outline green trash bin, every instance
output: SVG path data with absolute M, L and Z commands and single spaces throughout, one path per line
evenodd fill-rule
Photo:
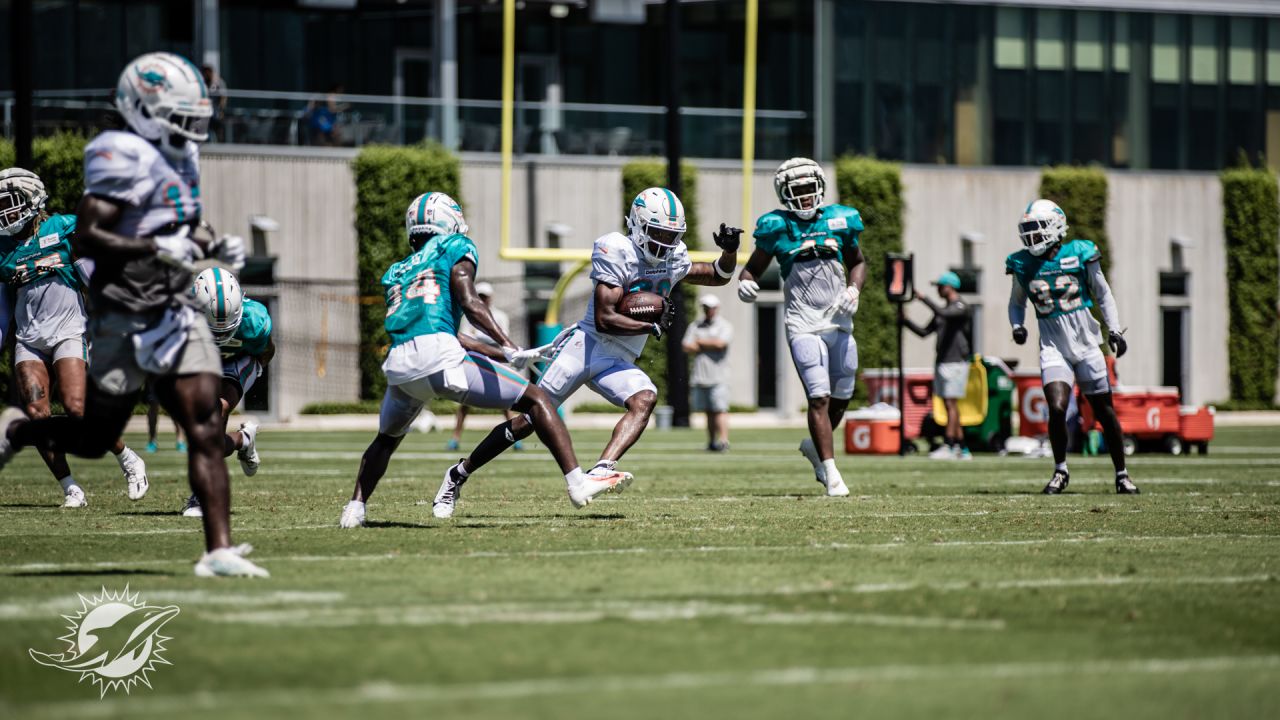
M 983 449 L 995 452 L 1004 449 L 1005 442 L 1012 433 L 1013 396 L 1014 384 L 1009 367 L 1001 359 L 982 357 L 987 376 L 988 404 L 986 416 L 980 424 L 969 426 L 964 428 L 966 442 L 971 449 L 978 450 Z

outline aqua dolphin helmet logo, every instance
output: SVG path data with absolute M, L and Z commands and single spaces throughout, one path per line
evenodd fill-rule
M 68 622 L 68 633 L 58 638 L 68 644 L 68 649 L 61 653 L 44 653 L 31 648 L 28 653 L 39 664 L 79 674 L 82 682 L 87 679 L 98 686 L 101 698 L 110 690 L 122 689 L 127 693 L 139 682 L 151 688 L 148 673 L 154 671 L 157 665 L 170 664 L 163 656 L 166 641 L 172 639 L 158 632 L 181 611 L 177 606 L 151 606 L 139 600 L 139 593 L 130 593 L 127 586 L 121 593 L 110 593 L 104 587 L 100 594 L 91 599 L 79 594 L 82 607 L 77 614 L 63 616 Z
M 171 84 L 162 66 L 154 64 L 150 64 L 145 66 L 139 66 L 135 67 L 135 74 L 139 81 L 138 86 L 141 91 L 146 92 L 156 92 L 161 89 L 171 89 Z

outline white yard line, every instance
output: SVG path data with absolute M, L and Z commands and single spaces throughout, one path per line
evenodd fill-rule
M 1280 655 L 1259 655 L 1194 658 L 1141 658 L 1124 660 L 1076 658 L 1062 661 L 1027 661 L 983 664 L 971 663 L 892 665 L 853 667 L 788 667 L 743 671 L 666 673 L 658 675 L 582 676 L 537 678 L 476 683 L 438 684 L 405 684 L 374 682 L 351 687 L 281 688 L 262 690 L 234 690 L 167 695 L 156 693 L 115 696 L 101 700 L 56 702 L 16 706 L 24 713 L 85 717 L 151 714 L 182 715 L 192 710 L 283 708 L 293 714 L 301 709 L 352 705 L 460 702 L 563 696 L 581 698 L 586 687 L 593 696 L 603 693 L 648 694 L 653 692 L 731 687 L 796 687 L 882 683 L 978 681 L 989 682 L 1083 675 L 1120 676 L 1134 675 L 1168 676 L 1247 671 L 1275 672 L 1280 666 Z
M 152 603 L 165 602 L 176 603 L 181 607 L 192 605 L 206 605 L 239 607 L 308 604 L 330 604 L 344 602 L 347 593 L 320 591 L 274 591 L 258 593 L 230 593 L 201 590 L 175 590 L 171 591 L 146 591 L 145 600 Z M 82 606 L 79 597 L 61 595 L 51 597 L 43 596 L 0 602 L 0 620 L 48 620 L 56 614 L 70 613 L 80 610 Z

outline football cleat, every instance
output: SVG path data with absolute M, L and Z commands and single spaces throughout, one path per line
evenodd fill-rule
M 248 560 L 245 556 L 252 552 L 252 545 L 242 544 L 237 546 L 220 548 L 204 554 L 195 566 L 194 570 L 196 577 L 257 577 L 266 578 L 270 577 L 269 572 Z
M 598 466 L 590 472 L 584 475 L 582 480 L 576 483 L 568 482 L 568 493 L 572 504 L 575 508 L 580 509 L 591 503 L 592 499 L 601 493 L 610 492 L 622 493 L 633 481 L 633 476 L 629 473 L 619 472 L 612 470 L 603 470 Z
M 25 412 L 18 407 L 6 407 L 0 414 L 0 470 L 12 459 L 16 451 L 8 435 L 9 430 L 15 422 L 27 419 Z
M 78 486 L 73 485 L 65 491 L 64 502 L 62 508 L 82 508 L 87 506 L 87 499 L 83 490 Z
M 957 458 L 962 461 L 973 461 L 973 456 L 969 448 L 965 447 L 960 449 Z
M 821 459 L 811 438 L 806 437 L 800 443 L 799 450 L 812 465 L 815 473 L 815 480 L 821 485 L 826 486 L 825 472 L 823 468 Z
M 957 457 L 955 450 L 951 447 L 945 444 L 940 446 L 928 454 L 928 458 L 934 460 L 955 460 Z
M 461 488 L 467 479 L 455 472 L 461 465 L 463 461 L 461 460 L 456 464 L 447 469 L 444 478 L 433 503 L 432 512 L 434 517 L 444 519 L 451 518 L 460 499 Z
M 145 497 L 149 489 L 149 483 L 146 473 L 145 463 L 135 453 L 132 457 L 123 464 L 122 468 L 127 484 L 127 496 L 132 501 L 138 501 Z
M 1140 494 L 1140 489 L 1131 480 L 1127 473 L 1118 474 L 1115 479 L 1115 488 L 1117 494 L 1127 495 Z
M 838 470 L 833 474 L 829 470 L 825 472 L 826 480 L 824 484 L 826 488 L 826 495 L 830 497 L 846 497 L 851 493 Z
M 343 508 L 340 519 L 339 527 L 345 529 L 351 529 L 365 526 L 366 510 L 366 506 L 364 502 L 352 500 Z
M 181 511 L 181 515 L 185 517 L 193 517 L 198 518 L 203 517 L 203 512 L 198 498 L 193 494 L 188 498 Z
M 1069 473 L 1064 470 L 1055 470 L 1051 479 L 1042 490 L 1042 494 L 1051 495 L 1059 494 L 1066 490 L 1069 483 Z
M 244 438 L 243 446 L 237 452 L 237 456 L 245 476 L 253 476 L 259 470 L 260 460 L 256 447 L 256 433 L 259 427 L 257 423 L 249 422 L 241 425 L 241 432 Z

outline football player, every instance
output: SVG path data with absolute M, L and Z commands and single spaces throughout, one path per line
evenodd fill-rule
M 39 176 L 20 167 L 0 171 L 0 234 L 11 239 L 8 250 L 0 260 L 0 281 L 16 291 L 15 305 L 16 315 L 15 375 L 23 405 L 30 418 L 50 417 L 51 372 L 56 377 L 61 401 L 68 415 L 80 417 L 84 414 L 87 369 L 86 314 L 82 291 L 89 264 L 74 261 L 71 240 L 75 230 L 76 216 L 48 213 L 45 206 L 49 197 Z M 128 498 L 135 501 L 144 498 L 149 488 L 144 461 L 119 438 L 110 448 L 126 478 Z M 87 506 L 85 493 L 72 476 L 64 453 L 55 448 L 41 448 L 42 458 L 64 490 L 64 508 L 78 508 Z
M 208 238 L 195 234 L 203 211 L 199 188 L 198 144 L 206 140 L 212 108 L 200 73 L 190 61 L 171 53 L 149 53 L 129 62 L 119 78 L 114 102 L 128 130 L 101 132 L 85 148 L 85 191 L 76 213 L 75 253 L 96 263 L 89 287 L 94 317 L 88 328 L 90 384 L 84 418 L 64 417 L 31 420 L 17 407 L 0 412 L 0 465 L 22 447 L 53 447 L 82 457 L 100 457 L 114 445 L 131 416 L 145 381 L 153 379 L 162 405 L 182 425 L 189 442 L 189 481 L 204 510 L 205 552 L 194 567 L 196 576 L 269 576 L 245 557 L 252 548 L 231 543 L 229 483 L 223 453 L 218 389 L 222 363 L 208 326 L 187 303 L 195 261 L 208 254 L 236 268 L 244 263 L 244 241 L 238 237 Z
M 341 513 L 340 527 L 353 528 L 365 525 L 366 505 L 397 447 L 426 402 L 437 396 L 475 407 L 515 410 L 527 414 L 540 438 L 549 448 L 565 477 L 570 500 L 575 507 L 584 507 L 598 493 L 614 490 L 621 492 L 632 479 L 630 474 L 614 472 L 587 476 L 578 465 L 568 433 L 549 396 L 494 358 L 512 361 L 518 368 L 527 365 L 536 355 L 516 349 L 474 288 L 479 256 L 460 207 L 449 195 L 435 191 L 417 197 L 406 212 L 406 227 L 411 253 L 388 269 L 382 278 L 387 308 L 385 326 L 392 343 L 382 367 L 388 383 L 381 408 L 378 434 L 363 455 L 352 497 Z M 457 335 L 458 322 L 464 313 L 474 327 L 499 343 L 501 350 L 495 350 L 473 338 Z
M 225 457 L 236 454 L 245 477 L 255 475 L 261 463 L 256 448 L 257 422 L 242 423 L 236 433 L 227 433 L 226 429 L 231 413 L 253 386 L 276 353 L 272 339 L 272 320 L 264 304 L 245 297 L 237 279 L 229 270 L 213 266 L 202 271 L 197 277 L 191 291 L 197 305 L 204 314 L 222 358 L 222 372 L 220 395 Z M 183 508 L 182 515 L 189 517 L 202 517 L 198 496 L 192 494 Z
M 667 297 L 681 280 L 698 285 L 725 285 L 736 267 L 740 230 L 722 225 L 713 237 L 722 254 L 715 262 L 691 262 L 683 237 L 686 227 L 684 207 L 669 189 L 655 187 L 644 190 L 633 200 L 627 220 L 628 235 L 612 232 L 597 239 L 593 246 L 590 277 L 595 285 L 583 318 L 557 342 L 552 359 L 538 382 L 556 407 L 584 384 L 625 411 L 595 466 L 588 473 L 588 477 L 608 477 L 616 472 L 616 463 L 643 433 L 657 401 L 657 387 L 635 363 L 650 336 L 660 339 L 666 335 L 677 309 L 668 301 L 664 317 L 658 322 L 644 322 L 618 312 L 618 302 L 629 292 L 648 291 Z M 432 509 L 437 518 L 452 516 L 461 487 L 471 474 L 533 431 L 526 418 L 517 417 L 496 427 L 470 454 L 447 472 Z
M 776 172 L 773 185 L 782 207 L 759 217 L 754 234 L 756 246 L 739 277 L 738 294 L 743 302 L 755 302 L 759 293 L 758 281 L 775 257 L 779 262 L 783 281 L 785 326 L 794 364 L 805 387 L 808 402 L 807 417 L 810 436 L 801 442 L 799 449 L 813 467 L 816 480 L 825 487 L 827 496 L 846 496 L 850 493 L 834 461 L 833 432 L 839 425 L 854 390 L 858 361 L 852 318 L 858 308 L 860 290 L 865 281 L 866 267 L 858 238 L 864 227 L 858 210 L 848 206 L 824 203 L 826 183 L 824 172 L 815 161 L 805 158 L 793 158 L 783 163 Z
M 1116 303 L 1101 268 L 1101 253 L 1092 241 L 1077 239 L 1065 242 L 1068 225 L 1063 210 L 1050 200 L 1039 199 L 1028 205 L 1018 226 L 1019 236 L 1024 247 L 1006 258 L 1006 272 L 1013 276 L 1008 312 L 1014 341 L 1021 346 L 1029 338 L 1025 323 L 1026 303 L 1029 297 L 1035 309 L 1039 328 L 1041 374 L 1049 413 L 1049 433 L 1055 462 L 1054 473 L 1042 493 L 1059 494 L 1068 487 L 1069 475 L 1066 459 L 1068 436 L 1066 416 L 1074 384 L 1078 382 L 1101 424 L 1115 470 L 1115 487 L 1117 494 L 1139 494 L 1139 489 L 1129 478 L 1125 463 L 1122 431 L 1113 405 L 1107 368 L 1101 348 L 1101 330 L 1090 309 L 1096 303 L 1109 330 L 1107 342 L 1118 359 L 1127 351 Z

